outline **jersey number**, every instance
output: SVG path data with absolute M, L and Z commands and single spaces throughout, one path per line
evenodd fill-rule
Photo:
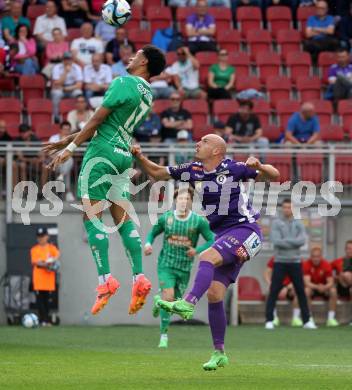
M 132 133 L 137 124 L 147 112 L 150 107 L 149 105 L 148 105 L 143 101 L 142 100 L 138 107 L 135 109 L 127 120 L 124 126 L 125 129 L 130 133 Z M 137 116 L 137 114 L 138 110 L 139 112 Z

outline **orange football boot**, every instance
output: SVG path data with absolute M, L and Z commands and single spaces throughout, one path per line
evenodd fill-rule
M 138 278 L 134 281 L 132 289 L 132 295 L 129 308 L 129 314 L 135 314 L 142 308 L 150 291 L 152 286 L 150 281 L 143 275 L 142 274 L 136 277 Z
M 106 305 L 111 297 L 116 293 L 120 286 L 120 284 L 116 279 L 111 276 L 110 276 L 105 283 L 100 285 L 96 288 L 97 294 L 96 300 L 90 312 L 94 315 L 98 314 Z

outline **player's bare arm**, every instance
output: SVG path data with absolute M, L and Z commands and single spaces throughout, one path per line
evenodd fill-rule
M 167 180 L 171 179 L 171 177 L 166 167 L 157 164 L 148 159 L 142 152 L 141 148 L 139 145 L 135 145 L 131 147 L 131 152 L 139 163 L 139 164 L 144 172 L 148 175 L 152 177 L 156 180 Z
M 256 178 L 256 181 L 271 181 L 278 180 L 280 174 L 278 170 L 276 168 L 269 164 L 262 164 L 257 158 L 253 157 L 249 157 L 246 162 L 247 166 L 253 169 L 255 169 L 260 172 L 259 173 Z

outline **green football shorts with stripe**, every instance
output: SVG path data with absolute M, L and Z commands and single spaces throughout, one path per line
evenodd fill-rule
M 174 288 L 175 298 L 182 298 L 188 285 L 190 278 L 191 273 L 171 268 L 165 267 L 158 267 L 158 273 L 159 287 L 160 291 L 167 288 Z

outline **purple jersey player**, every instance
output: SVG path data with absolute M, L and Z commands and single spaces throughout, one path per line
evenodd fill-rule
M 158 180 L 166 180 L 171 178 L 184 182 L 189 182 L 201 194 L 203 207 L 212 230 L 216 235 L 216 240 L 212 246 L 199 255 L 199 266 L 192 289 L 181 301 L 169 302 L 160 300 L 158 304 L 162 309 L 178 314 L 186 320 L 193 316 L 194 308 L 201 297 L 207 292 L 209 320 L 215 350 L 208 362 L 203 365 L 204 370 L 215 370 L 228 364 L 228 359 L 224 351 L 224 341 L 226 326 L 226 319 L 223 300 L 228 286 L 235 281 L 244 262 L 253 258 L 260 250 L 262 241 L 260 229 L 256 222 L 258 216 L 251 208 L 242 183 L 250 179 L 261 181 L 276 180 L 279 176 L 279 171 L 269 164 L 262 164 L 255 157 L 250 157 L 246 163 L 238 162 L 225 158 L 226 152 L 226 143 L 222 138 L 214 134 L 208 134 L 197 143 L 195 157 L 197 162 L 189 163 L 174 167 L 162 167 L 147 159 L 136 145 L 132 151 L 147 174 Z

